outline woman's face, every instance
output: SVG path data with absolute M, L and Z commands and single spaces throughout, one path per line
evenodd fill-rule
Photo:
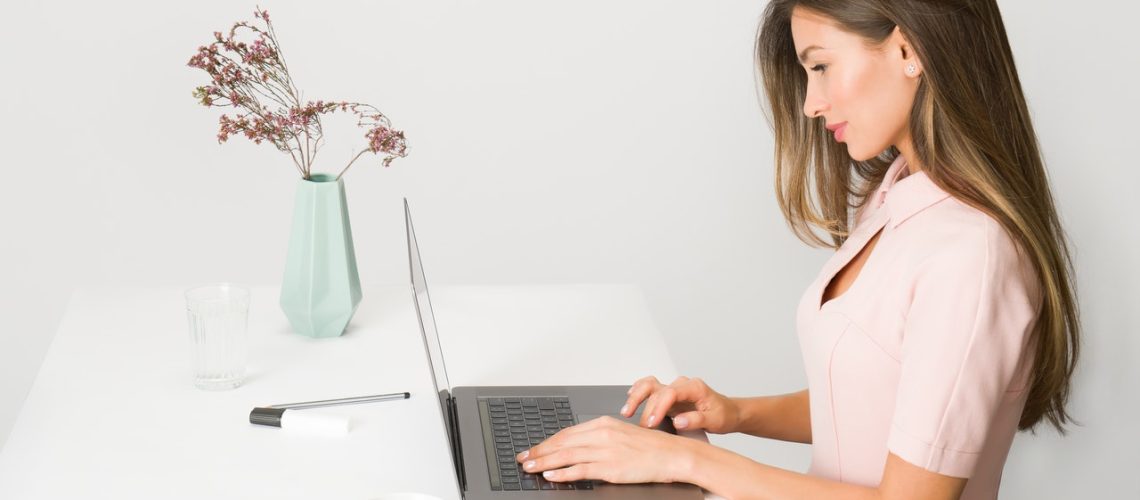
M 800 7 L 795 7 L 790 21 L 796 51 L 808 76 L 804 113 L 809 117 L 823 117 L 830 128 L 841 125 L 834 138 L 846 144 L 849 156 L 856 160 L 865 160 L 876 156 L 891 146 L 906 142 L 908 151 L 910 138 L 907 124 L 922 68 L 897 27 L 881 48 L 867 48 L 861 37 L 840 30 L 833 20 Z M 914 73 L 906 73 L 907 64 L 914 64 Z

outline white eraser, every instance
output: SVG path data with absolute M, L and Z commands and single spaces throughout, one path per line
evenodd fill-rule
M 348 417 L 342 416 L 314 413 L 309 410 L 287 410 L 281 416 L 280 427 L 286 431 L 308 434 L 314 434 L 330 436 L 344 436 L 350 431 L 350 421 Z

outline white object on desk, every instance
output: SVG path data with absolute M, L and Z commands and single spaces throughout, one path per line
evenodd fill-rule
M 0 498 L 24 499 L 53 498 L 326 498 L 369 499 L 394 491 L 417 491 L 447 499 L 457 498 L 444 429 L 429 374 L 408 285 L 367 287 L 360 307 L 342 338 L 314 339 L 294 334 L 276 303 L 277 287 L 253 287 L 249 316 L 249 373 L 242 387 L 221 393 L 194 389 L 186 352 L 188 345 L 181 288 L 87 288 L 76 290 L 4 449 L 0 451 Z M 542 384 L 567 385 L 628 383 L 649 373 L 670 380 L 677 373 L 637 287 L 624 285 L 562 285 L 554 286 L 433 287 L 433 301 L 453 385 Z M 297 435 L 248 423 L 249 409 L 262 402 L 306 400 L 397 391 L 412 392 L 409 400 L 323 409 L 327 413 L 353 417 L 354 427 L 345 439 Z
M 305 434 L 323 435 L 337 437 L 342 437 L 347 435 L 350 429 L 350 417 L 307 412 L 299 410 L 288 410 L 281 416 L 281 428 L 287 432 L 294 432 Z

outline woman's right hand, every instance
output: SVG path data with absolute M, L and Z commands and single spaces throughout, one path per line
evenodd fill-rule
M 678 377 L 672 384 L 664 385 L 651 375 L 639 380 L 631 386 L 626 404 L 620 411 L 621 415 L 627 418 L 633 415 L 642 402 L 646 404 L 639 423 L 645 427 L 655 427 L 668 415 L 673 417 L 673 426 L 680 430 L 701 429 L 720 434 L 734 432 L 739 424 L 740 412 L 738 405 L 734 400 L 718 393 L 710 388 L 699 378 Z

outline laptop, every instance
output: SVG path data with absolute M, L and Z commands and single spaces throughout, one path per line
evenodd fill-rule
M 637 423 L 640 413 L 625 419 L 615 412 L 626 402 L 628 385 L 604 386 L 509 386 L 451 387 L 449 382 L 408 204 L 406 197 L 404 203 L 413 296 L 432 377 L 445 423 L 456 480 L 462 496 L 468 500 L 497 499 L 525 500 L 536 499 L 626 499 L 695 500 L 704 498 L 699 487 L 686 484 L 645 484 L 623 485 L 594 481 L 581 481 L 569 483 L 548 482 L 539 474 L 527 474 L 515 460 L 516 454 L 530 448 L 563 428 L 605 415 Z M 667 417 L 660 427 L 662 432 L 677 433 Z

